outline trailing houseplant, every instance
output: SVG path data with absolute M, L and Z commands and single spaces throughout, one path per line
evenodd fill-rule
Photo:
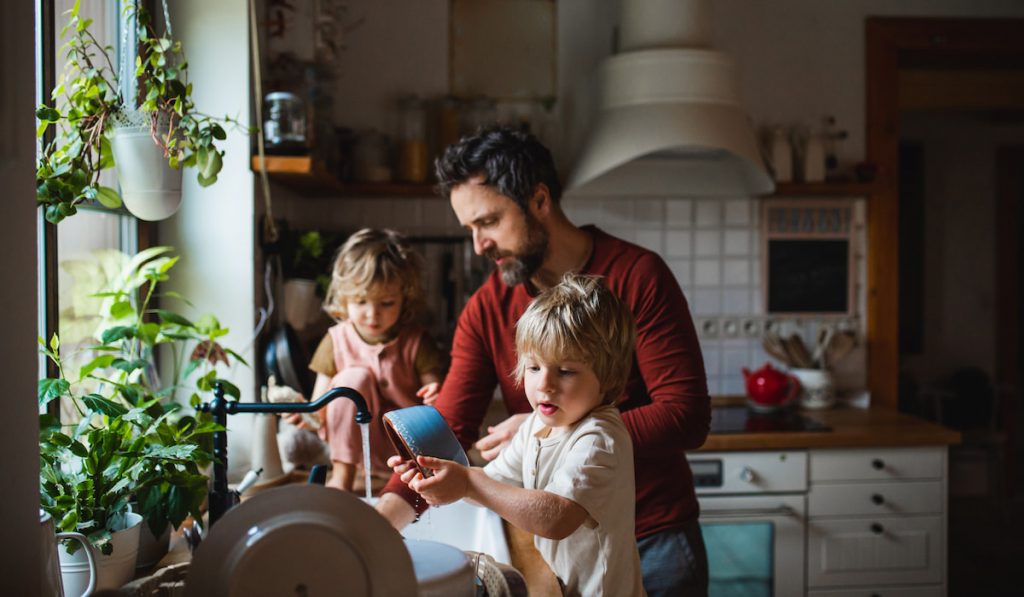
M 192 87 L 187 78 L 188 64 L 184 57 L 181 44 L 170 37 L 168 26 L 163 34 L 156 32 L 149 12 L 142 6 L 130 5 L 124 10 L 135 16 L 139 50 L 133 74 L 138 91 L 135 97 L 125 98 L 112 60 L 113 48 L 100 43 L 90 30 L 91 20 L 80 18 L 80 0 L 68 12 L 69 19 L 60 36 L 67 39 L 62 49 L 67 59 L 64 73 L 51 94 L 54 106 L 40 106 L 36 113 L 39 124 L 37 135 L 42 138 L 52 125 L 56 130 L 53 140 L 44 146 L 37 165 L 37 202 L 44 207 L 46 220 L 56 223 L 74 214 L 82 203 L 93 201 L 112 208 L 122 205 L 122 198 L 116 189 L 100 184 L 100 173 L 115 165 L 115 149 L 111 141 L 118 128 L 144 125 L 154 149 L 160 152 L 168 167 L 178 171 L 180 200 L 180 168 L 196 167 L 199 185 L 206 186 L 215 183 L 221 169 L 224 152 L 216 147 L 216 142 L 227 138 L 222 123 L 235 121 L 227 117 L 219 119 L 198 112 L 191 98 Z M 122 157 L 135 158 L 135 151 L 121 150 Z M 122 188 L 127 184 L 121 163 Z
M 50 414 L 40 414 L 40 488 L 42 508 L 52 516 L 61 530 L 82 532 L 104 553 L 109 553 L 111 532 L 128 510 L 131 499 L 156 537 L 170 524 L 177 529 L 189 514 L 197 518 L 208 488 L 203 469 L 211 462 L 210 435 L 220 428 L 207 417 L 187 413 L 176 395 L 184 392 L 194 408 L 218 381 L 237 399 L 238 387 L 218 377 L 218 364 L 229 365 L 229 357 L 244 363 L 243 358 L 218 343 L 227 332 L 211 314 L 194 322 L 171 310 L 151 308 L 152 299 L 184 300 L 173 292 L 157 293 L 178 258 L 169 256 L 170 247 L 158 247 L 141 252 L 131 260 L 113 287 L 97 294 L 104 299 L 97 343 L 84 349 L 92 356 L 74 374 L 65 368 L 57 335 L 45 344 L 40 338 L 40 350 L 57 365 L 58 376 L 40 380 L 38 398 L 41 407 L 57 399 L 70 402 L 80 420 L 63 422 Z M 172 351 L 173 370 L 163 384 L 153 364 L 157 349 Z

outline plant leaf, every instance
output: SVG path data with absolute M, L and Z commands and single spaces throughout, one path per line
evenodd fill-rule
M 116 417 L 123 415 L 127 412 L 126 408 L 98 394 L 88 394 L 80 398 L 86 406 L 95 412 L 109 416 Z
M 122 204 L 122 200 L 118 192 L 109 187 L 103 186 L 99 186 L 96 193 L 96 200 L 105 207 L 112 209 L 119 208 Z
M 38 400 L 39 406 L 44 406 L 54 399 L 69 392 L 70 390 L 70 384 L 65 379 L 55 378 L 45 378 L 38 381 Z

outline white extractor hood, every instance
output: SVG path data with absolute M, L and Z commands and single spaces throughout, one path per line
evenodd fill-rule
M 703 196 L 768 194 L 775 186 L 764 166 L 751 125 L 740 104 L 733 62 L 725 55 L 708 48 L 710 6 L 706 0 L 622 0 L 621 52 L 606 59 L 601 68 L 601 99 L 598 119 L 576 163 L 567 186 L 573 194 L 665 194 Z

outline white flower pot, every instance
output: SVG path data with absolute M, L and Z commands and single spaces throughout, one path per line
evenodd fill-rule
M 113 533 L 111 540 L 113 548 L 110 556 L 96 552 L 97 583 L 96 590 L 119 588 L 133 578 L 139 546 L 139 537 L 142 520 L 141 514 L 126 513 L 124 528 Z M 89 582 L 89 565 L 83 548 L 69 555 L 62 546 L 58 550 L 65 597 L 79 597 L 85 594 Z
M 140 527 L 140 534 L 139 547 L 136 565 L 137 569 L 151 566 L 157 563 L 169 550 L 170 535 L 172 528 L 170 523 L 167 523 L 163 531 L 159 536 L 155 536 L 147 523 L 144 520 Z
M 321 300 L 316 294 L 317 283 L 311 280 L 295 278 L 287 280 L 284 284 L 283 293 L 284 297 L 283 304 L 285 319 L 294 330 L 301 330 L 317 320 L 321 309 Z
M 139 219 L 152 221 L 166 219 L 175 213 L 181 204 L 182 170 L 171 168 L 162 150 L 153 139 L 149 125 L 115 127 L 111 142 L 122 198 L 127 209 Z M 164 137 L 167 133 L 167 127 L 159 127 L 157 134 Z

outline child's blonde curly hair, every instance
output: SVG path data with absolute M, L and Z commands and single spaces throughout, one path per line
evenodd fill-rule
M 591 367 L 599 381 L 604 404 L 615 404 L 624 393 L 633 361 L 636 333 L 634 318 L 629 308 L 602 284 L 600 277 L 568 273 L 559 284 L 543 292 L 536 297 L 516 324 L 515 344 L 519 359 L 513 375 L 520 384 L 523 380 L 527 356 L 532 356 L 549 365 L 564 361 L 579 361 Z
M 322 308 L 335 320 L 348 319 L 347 304 L 349 298 L 368 296 L 375 290 L 394 285 L 399 287 L 403 300 L 401 313 L 397 326 L 414 322 L 423 309 L 422 287 L 420 281 L 421 257 L 411 247 L 405 236 L 393 230 L 364 228 L 352 234 L 338 251 L 333 263 L 331 282 Z

